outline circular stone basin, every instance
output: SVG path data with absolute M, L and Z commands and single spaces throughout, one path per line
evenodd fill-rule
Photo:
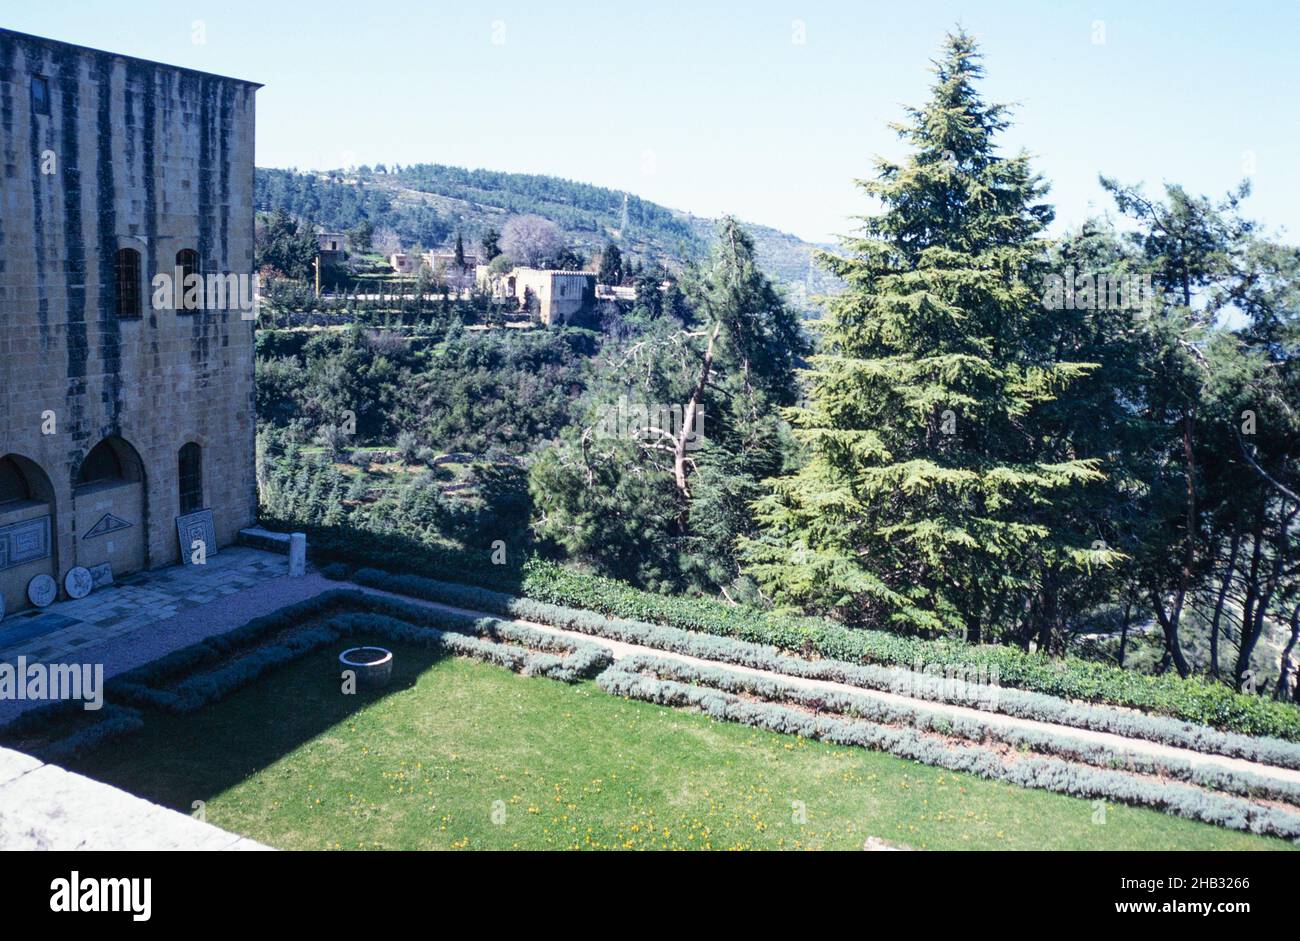
M 367 688 L 381 687 L 387 684 L 392 677 L 393 653 L 385 648 L 370 646 L 350 648 L 339 655 L 339 661 L 343 669 L 355 671 L 358 685 Z

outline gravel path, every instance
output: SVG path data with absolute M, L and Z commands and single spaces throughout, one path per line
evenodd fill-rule
M 999 727 L 1031 730 L 1091 742 L 1113 748 L 1121 748 L 1144 754 L 1184 760 L 1193 764 L 1251 773 L 1293 783 L 1300 783 L 1300 770 L 1277 767 L 1227 756 L 1204 753 L 1143 739 L 1129 738 L 1115 734 L 988 712 L 968 707 L 912 697 L 824 680 L 792 676 L 724 662 L 705 660 L 687 655 L 613 640 L 530 621 L 519 620 L 524 624 L 555 635 L 570 637 L 604 645 L 618 660 L 633 654 L 647 654 L 696 665 L 729 670 L 744 674 L 761 676 L 810 689 L 846 692 L 890 703 L 917 706 L 944 714 L 974 719 Z M 368 593 L 387 596 L 437 609 L 479 617 L 501 617 L 494 614 L 419 599 L 349 583 L 349 587 Z

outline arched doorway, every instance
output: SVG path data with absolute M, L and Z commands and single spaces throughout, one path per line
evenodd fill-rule
M 145 568 L 147 564 L 147 510 L 144 465 L 134 447 L 120 437 L 110 437 L 102 440 L 87 453 L 80 463 L 73 484 L 74 511 L 76 515 L 77 563 L 88 568 L 108 562 L 115 578 Z
M 28 607 L 26 588 L 32 578 L 41 574 L 58 575 L 57 533 L 54 490 L 47 475 L 34 461 L 17 454 L 0 456 L 0 591 L 3 595 L 5 611 L 11 612 Z

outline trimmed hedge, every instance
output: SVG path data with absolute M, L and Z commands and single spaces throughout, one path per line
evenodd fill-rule
M 358 584 L 457 606 L 550 624 L 554 626 L 710 660 L 733 663 L 788 675 L 829 681 L 939 701 L 1025 718 L 1145 739 L 1207 753 L 1219 754 L 1300 770 L 1300 744 L 1266 737 L 1252 737 L 1183 722 L 1172 718 L 1083 703 L 1073 703 L 1034 692 L 961 682 L 895 667 L 828 660 L 808 660 L 784 654 L 773 646 L 620 618 L 609 618 L 597 613 L 411 575 L 392 575 L 372 569 L 359 569 L 352 576 Z
M 1007 762 L 990 750 L 974 746 L 949 745 L 908 728 L 888 727 L 869 722 L 813 715 L 777 704 L 747 702 L 731 693 L 646 676 L 625 670 L 620 662 L 598 676 L 597 684 L 608 693 L 663 705 L 694 707 L 719 720 L 738 722 L 771 731 L 886 752 L 921 763 L 1027 787 L 1032 787 L 1085 798 L 1108 800 L 1156 809 L 1230 829 L 1293 839 L 1300 836 L 1300 815 L 1173 783 L 1165 783 L 1120 772 L 1077 765 L 1055 758 L 1023 757 Z
M 1117 748 L 1067 735 L 1013 727 L 978 717 L 958 716 L 932 709 L 833 690 L 813 689 L 759 675 L 714 667 L 702 667 L 685 661 L 635 653 L 617 664 L 623 672 L 649 674 L 657 678 L 779 701 L 820 712 L 832 712 L 885 724 L 910 726 L 920 731 L 960 737 L 977 744 L 990 740 L 1103 768 L 1166 777 L 1244 797 L 1300 804 L 1300 785 L 1248 772 L 1196 764 L 1180 758 L 1146 754 L 1127 748 Z
M 615 616 L 771 645 L 808 657 L 824 657 L 856 663 L 911 667 L 918 662 L 940 670 L 955 668 L 971 673 L 997 674 L 999 684 L 1067 699 L 1124 706 L 1247 735 L 1262 735 L 1300 742 L 1300 706 L 1237 692 L 1226 686 L 1197 678 L 1145 674 L 1075 657 L 1052 658 L 1011 647 L 917 638 L 876 630 L 848 627 L 825 618 L 786 615 L 747 606 L 733 606 L 709 599 L 659 595 L 608 578 L 577 572 L 548 560 L 533 557 L 520 567 L 491 565 L 488 550 L 477 553 L 438 548 L 404 537 L 398 539 L 337 527 L 311 528 L 313 558 L 332 563 L 328 576 L 343 578 L 341 564 L 413 573 Z
M 143 718 L 138 711 L 127 706 L 105 703 L 100 720 L 69 735 L 56 740 L 38 751 L 38 755 L 48 761 L 57 763 L 81 757 L 107 743 L 138 731 L 144 724 Z
M 357 591 L 336 590 L 280 610 L 226 634 L 214 636 L 119 677 L 109 684 L 109 693 L 135 704 L 176 713 L 189 712 L 225 697 L 279 667 L 336 641 L 361 635 L 374 635 L 393 642 L 422 646 L 501 665 L 531 676 L 543 676 L 571 683 L 594 676 L 613 661 L 607 649 L 600 645 L 564 638 L 523 625 L 494 618 L 473 618 Z M 231 661 L 227 654 L 252 645 L 265 634 L 338 610 L 329 624 L 303 630 L 279 643 L 259 646 Z M 215 669 L 191 675 L 168 689 L 158 685 L 181 672 L 190 673 L 212 663 L 220 663 Z
M 1300 707 L 1254 695 L 1240 694 L 1223 685 L 1171 675 L 1142 674 L 1074 657 L 1054 659 L 1004 646 L 975 645 L 945 640 L 927 640 L 874 630 L 850 628 L 827 619 L 784 616 L 747 607 L 726 605 L 712 600 L 662 596 L 640 591 L 612 580 L 576 573 L 550 562 L 534 560 L 527 564 L 521 592 L 529 598 L 598 611 L 608 615 L 657 622 L 675 627 L 773 645 L 794 652 L 865 664 L 909 666 L 919 662 L 942 669 L 953 667 L 986 674 L 995 670 L 1000 684 L 1072 700 L 1119 705 L 1249 735 L 1264 735 L 1300 742 Z
M 13 741 L 27 734 L 40 735 L 43 728 L 65 716 L 72 715 L 82 717 L 81 727 L 61 737 L 53 737 L 30 749 L 34 755 L 45 761 L 57 763 L 77 757 L 103 744 L 131 733 L 142 727 L 143 719 L 135 709 L 106 701 L 99 710 L 87 711 L 80 700 L 58 700 L 25 711 L 0 727 L 0 734 L 4 741 Z

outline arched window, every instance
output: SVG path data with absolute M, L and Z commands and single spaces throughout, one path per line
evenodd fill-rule
M 115 261 L 115 285 L 116 313 L 118 317 L 141 317 L 141 265 L 139 252 L 129 248 L 124 248 L 117 251 Z
M 198 444 L 191 442 L 183 445 L 179 452 L 179 510 L 182 515 L 197 511 L 203 507 L 202 464 L 201 448 Z
M 200 285 L 196 296 L 189 296 L 189 280 L 191 275 L 199 275 L 199 256 L 196 250 L 190 249 L 183 249 L 176 254 L 176 266 L 179 282 L 175 287 L 176 307 L 177 311 L 195 311 L 202 307 L 203 290 Z
M 116 451 L 108 441 L 104 440 L 94 447 L 82 462 L 75 485 L 79 487 L 91 484 L 126 479 L 122 463 Z
M 7 503 L 24 502 L 32 499 L 32 492 L 26 477 L 16 461 L 9 457 L 5 457 L 0 460 L 0 507 Z

